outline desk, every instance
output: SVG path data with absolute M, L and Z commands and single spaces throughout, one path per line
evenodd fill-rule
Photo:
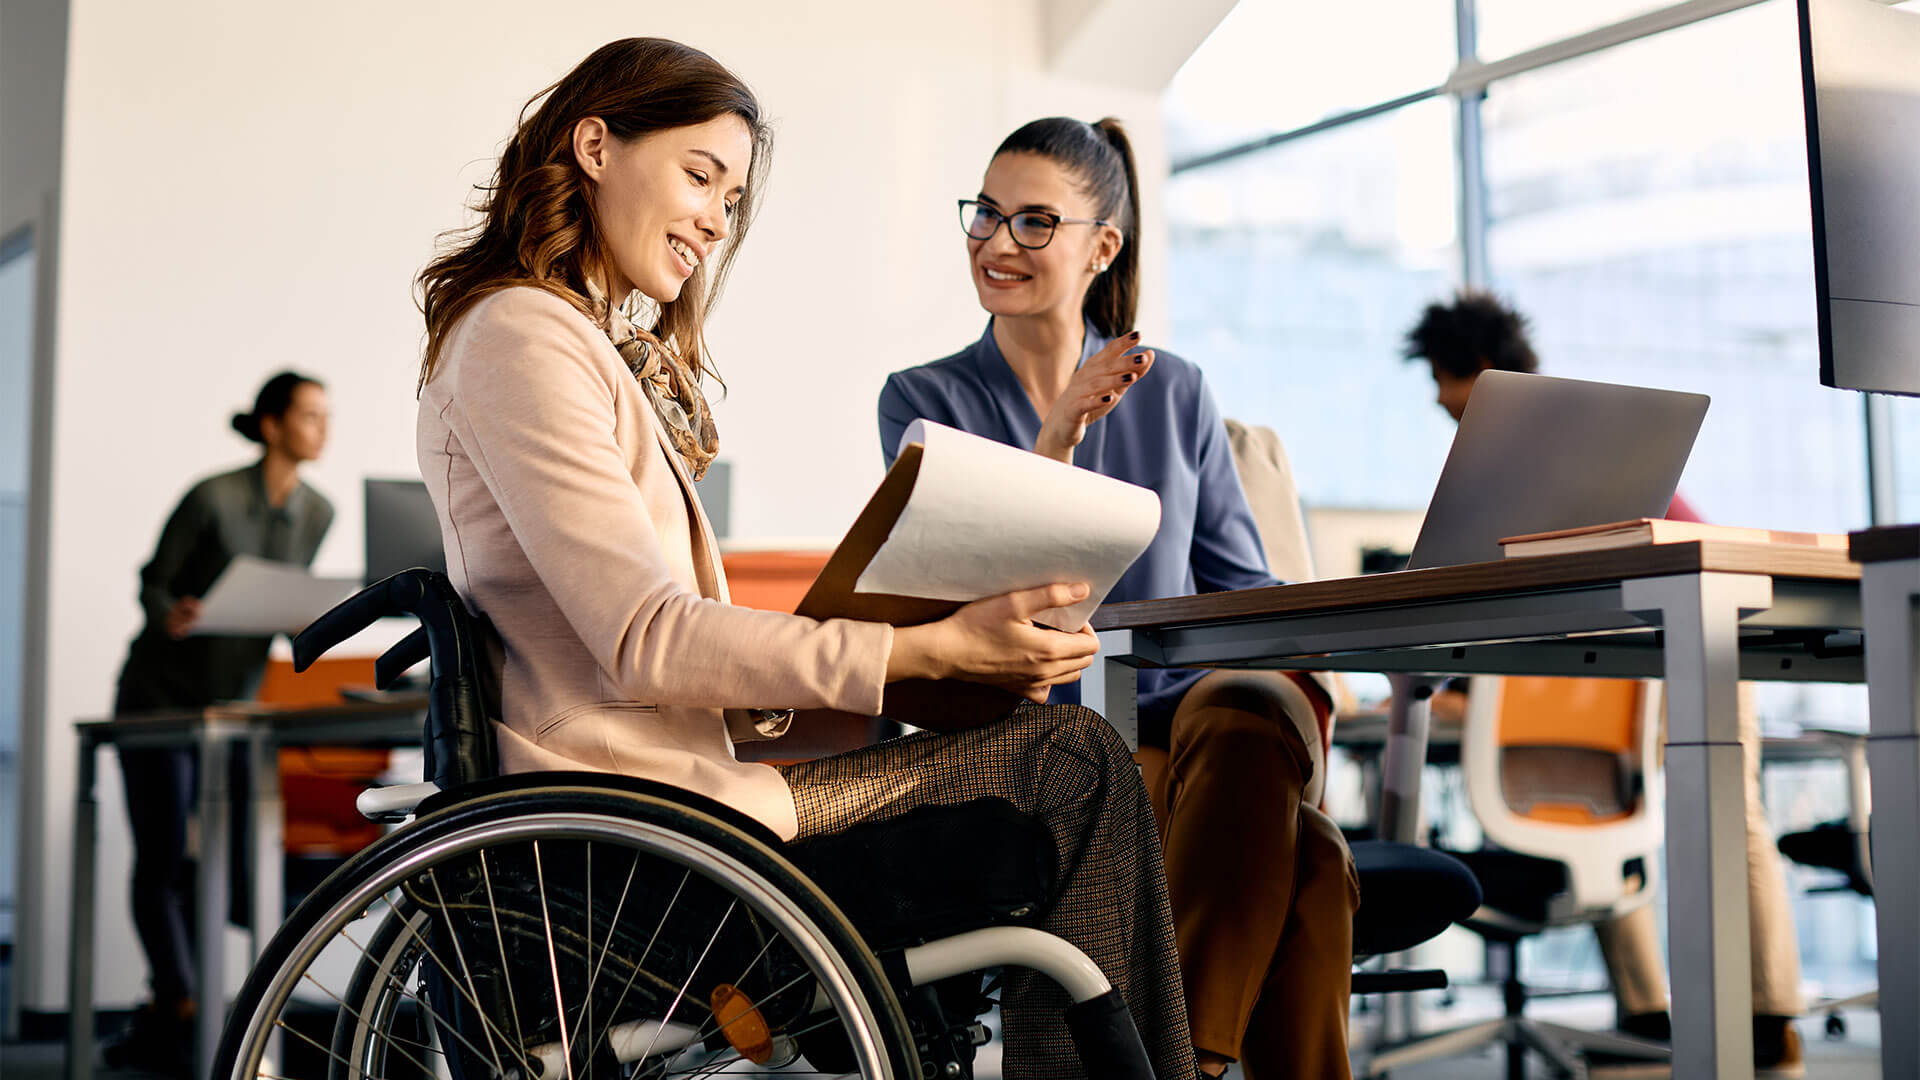
M 224 937 L 227 918 L 230 824 L 229 756 L 237 750 L 249 754 L 253 867 L 279 866 L 282 855 L 283 808 L 278 779 L 279 747 L 330 744 L 417 745 L 421 740 L 420 712 L 425 706 L 425 696 L 407 696 L 385 701 L 290 709 L 244 704 L 196 710 L 150 712 L 75 724 L 79 737 L 70 918 L 68 1080 L 89 1080 L 95 1051 L 92 988 L 97 825 L 95 787 L 97 753 L 101 746 L 190 748 L 198 751 L 198 965 L 200 1012 L 196 1021 L 194 1075 L 208 1077 L 226 1010 Z M 256 872 L 252 883 L 253 953 L 257 957 L 278 926 L 284 900 L 281 874 Z
M 1138 737 L 1135 669 L 1146 667 L 1269 667 L 1429 674 L 1507 674 L 1666 679 L 1669 734 L 1666 756 L 1671 969 L 1674 988 L 1674 1076 L 1751 1076 L 1751 999 L 1742 776 L 1736 697 L 1739 680 L 1863 681 L 1860 569 L 1839 551 L 1697 542 L 1476 564 L 1103 607 L 1094 617 L 1103 655 L 1082 696 L 1132 740 Z M 1425 758 L 1424 723 L 1389 739 L 1386 774 L 1405 775 L 1395 761 Z M 1882 1029 L 1920 1028 L 1920 1012 L 1888 1013 Z
M 1920 634 L 1915 631 L 1920 602 L 1920 526 L 1908 525 L 1873 529 L 1851 534 L 1850 553 L 1862 566 L 1862 605 L 1867 628 L 1867 670 L 1869 685 L 1868 769 L 1872 811 L 1872 863 L 1879 948 L 1878 965 L 1882 1026 L 1882 1072 L 1885 1077 L 1920 1077 L 1920 940 L 1920 824 Z

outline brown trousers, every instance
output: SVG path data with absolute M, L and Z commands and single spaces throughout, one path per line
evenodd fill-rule
M 1757 709 L 1750 685 L 1741 684 L 1739 696 L 1739 738 L 1743 751 L 1753 1012 L 1757 1015 L 1794 1016 L 1804 1011 L 1796 931 L 1779 856 L 1761 798 L 1759 770 L 1761 753 Z M 1665 962 L 1659 947 L 1657 919 L 1651 906 L 1644 906 L 1595 928 L 1622 1016 L 1665 1011 L 1669 1004 Z M 1665 717 L 1663 711 L 1661 741 L 1665 742 Z
M 1197 1048 L 1239 1060 L 1248 1080 L 1349 1077 L 1347 1026 L 1352 957 L 1352 920 L 1360 902 L 1357 876 L 1339 828 L 1324 813 L 1302 801 L 1302 793 L 1322 765 L 1317 736 L 1309 746 L 1312 718 L 1292 717 L 1272 681 L 1287 676 L 1266 672 L 1214 672 L 1186 693 L 1172 721 L 1168 748 L 1143 747 L 1138 755 L 1160 829 L 1192 1036 Z

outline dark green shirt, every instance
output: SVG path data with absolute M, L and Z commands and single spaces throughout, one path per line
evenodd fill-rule
M 234 556 L 244 554 L 309 567 L 332 521 L 333 508 L 325 497 L 301 481 L 280 508 L 269 505 L 262 466 L 257 464 L 200 481 L 186 494 L 165 525 L 153 557 L 141 572 L 140 597 L 146 624 L 132 644 L 120 678 L 116 712 L 197 706 L 252 697 L 263 672 L 272 638 L 197 635 L 176 641 L 165 632 L 165 616 L 179 597 L 203 597 Z

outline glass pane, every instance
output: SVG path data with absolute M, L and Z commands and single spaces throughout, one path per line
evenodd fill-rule
M 1457 57 L 1454 6 L 1451 0 L 1379 0 L 1366 4 L 1301 4 L 1285 0 L 1241 0 L 1175 76 L 1164 99 L 1169 151 L 1175 160 L 1315 122 L 1330 116 L 1443 84 Z
M 1489 259 L 1496 286 L 1533 322 L 1536 348 L 1548 373 L 1705 392 L 1714 399 L 1681 488 L 1707 519 L 1732 524 L 1839 532 L 1866 522 L 1863 410 L 1859 395 L 1820 387 L 1803 120 L 1794 7 L 1769 3 L 1495 84 L 1486 103 L 1486 164 L 1491 212 Z
M 20 728 L 20 689 L 23 677 L 25 568 L 26 564 L 29 408 L 32 397 L 32 336 L 34 323 L 35 259 L 32 247 L 9 240 L 0 250 L 0 821 L 7 824 L 0 828 L 0 943 L 13 941 L 16 894 L 16 831 L 12 826 L 18 812 Z
M 1476 0 L 1477 56 L 1483 60 L 1500 59 L 1565 38 L 1606 26 L 1644 13 L 1673 5 L 1674 0 L 1582 0 L 1576 3 L 1533 0 Z
M 1457 258 L 1451 108 L 1436 99 L 1217 166 L 1177 175 L 1169 184 L 1171 346 L 1203 368 L 1225 415 L 1274 428 L 1285 443 L 1304 502 L 1322 506 L 1417 508 L 1425 506 L 1450 442 L 1452 425 L 1436 405 L 1427 369 L 1400 359 L 1401 336 L 1424 304 L 1453 288 Z
M 1893 521 L 1910 523 L 1920 521 L 1920 398 L 1888 396 L 1889 409 L 1893 482 L 1895 496 L 1891 516 Z

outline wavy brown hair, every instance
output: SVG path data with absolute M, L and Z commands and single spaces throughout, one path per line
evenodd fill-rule
M 701 124 L 725 115 L 738 116 L 748 127 L 754 145 L 743 192 L 730 219 L 730 236 L 716 257 L 704 260 L 675 300 L 662 306 L 653 334 L 677 351 L 697 377 L 714 371 L 703 337 L 703 323 L 719 297 L 732 262 L 748 230 L 770 155 L 770 133 L 751 90 L 722 64 L 697 49 L 662 38 L 631 38 L 607 43 L 526 103 L 489 183 L 479 186 L 472 208 L 482 219 L 472 227 L 444 234 L 442 252 L 418 275 L 419 301 L 428 329 L 418 387 L 431 377 L 452 327 L 479 299 L 513 285 L 540 288 L 566 300 L 597 323 L 606 316 L 589 298 L 588 280 L 605 281 L 608 256 L 593 203 L 593 183 L 580 168 L 573 153 L 573 131 L 579 120 L 599 116 L 614 137 L 627 141 L 664 129 Z

